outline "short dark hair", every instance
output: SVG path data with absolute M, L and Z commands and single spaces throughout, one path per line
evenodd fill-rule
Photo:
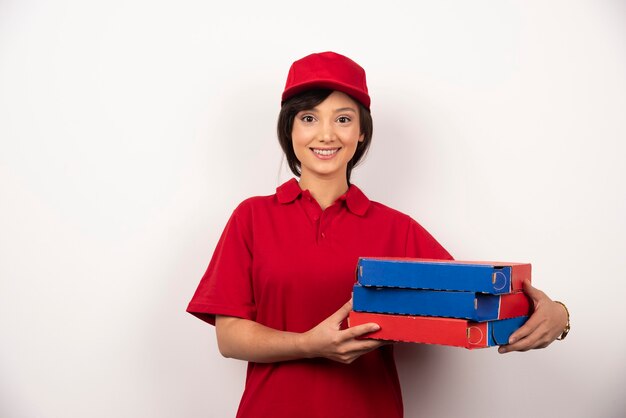
M 329 89 L 313 89 L 301 93 L 290 98 L 283 103 L 278 118 L 277 128 L 278 140 L 287 160 L 289 168 L 293 174 L 299 177 L 301 174 L 301 165 L 295 154 L 292 141 L 292 133 L 295 116 L 301 111 L 311 109 L 325 100 L 333 91 Z M 352 159 L 348 162 L 346 175 L 348 184 L 350 184 L 350 177 L 352 169 L 359 164 L 369 148 L 371 142 L 373 131 L 373 123 L 370 111 L 358 101 L 354 100 L 358 107 L 360 126 L 360 132 L 364 137 L 363 141 L 359 142 L 355 153 Z

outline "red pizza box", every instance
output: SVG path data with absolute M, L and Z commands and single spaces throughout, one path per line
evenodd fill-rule
M 381 326 L 380 330 L 367 334 L 365 338 L 388 340 L 402 342 L 424 343 L 463 347 L 469 349 L 482 348 L 507 344 L 511 334 L 525 323 L 528 318 L 527 316 L 500 320 L 481 322 L 475 322 L 462 319 L 420 316 L 398 315 L 358 312 L 352 311 L 349 315 L 349 327 L 367 323 L 375 323 Z

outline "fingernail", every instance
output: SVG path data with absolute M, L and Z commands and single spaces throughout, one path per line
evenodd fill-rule
M 377 325 L 373 325 L 372 327 L 372 331 L 378 331 L 380 328 L 380 326 L 376 324 Z
M 511 344 L 515 343 L 517 340 L 516 338 L 512 337 L 510 338 L 508 343 Z
M 498 350 L 499 354 L 500 352 L 501 354 L 506 352 L 506 349 L 503 347 L 499 347 Z

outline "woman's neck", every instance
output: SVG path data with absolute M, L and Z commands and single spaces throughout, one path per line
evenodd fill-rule
M 342 195 L 347 192 L 348 188 L 347 178 L 344 176 L 337 178 L 322 178 L 314 176 L 310 176 L 302 173 L 299 183 L 302 190 L 308 189 L 311 194 L 323 210 L 330 206 Z

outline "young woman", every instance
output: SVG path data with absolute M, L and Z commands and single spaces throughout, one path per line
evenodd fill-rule
M 308 55 L 293 63 L 289 72 L 278 122 L 278 138 L 291 170 L 300 180 L 292 179 L 278 187 L 274 195 L 248 198 L 236 208 L 227 224 L 207 269 L 187 309 L 191 313 L 215 326 L 220 351 L 224 356 L 249 361 L 246 384 L 238 412 L 238 417 L 401 417 L 403 409 L 400 387 L 393 358 L 393 345 L 380 341 L 358 338 L 379 328 L 375 323 L 346 328 L 345 320 L 351 308 L 351 294 L 358 256 L 418 257 L 451 260 L 449 253 L 411 217 L 367 198 L 363 192 L 350 182 L 351 170 L 366 153 L 372 138 L 370 103 L 364 70 L 350 58 L 331 52 Z M 512 335 L 511 344 L 501 348 L 502 352 L 544 347 L 562 334 L 569 320 L 565 308 L 528 284 L 525 289 L 535 304 L 535 311 L 525 326 Z

